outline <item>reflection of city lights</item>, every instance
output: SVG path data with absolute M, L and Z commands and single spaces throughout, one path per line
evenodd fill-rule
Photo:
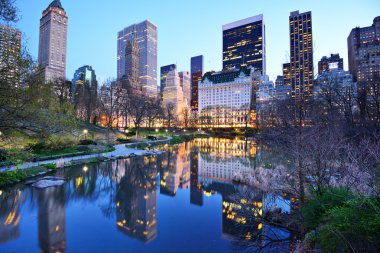
M 212 192 L 210 192 L 204 191 L 204 195 L 208 197 L 210 197 L 212 194 Z
M 263 224 L 261 223 L 259 224 L 258 225 L 258 229 L 261 230 L 263 226 Z
M 0 190 L 0 196 L 1 196 L 3 192 Z
M 88 167 L 86 166 L 84 166 L 83 169 L 84 172 L 87 172 L 88 171 Z
M 117 202 L 116 206 L 117 205 L 118 208 L 120 206 L 120 202 Z
M 60 228 L 58 224 L 55 229 L 56 232 L 58 232 Z

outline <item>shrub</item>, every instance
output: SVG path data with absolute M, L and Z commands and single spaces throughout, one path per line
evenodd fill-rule
M 348 201 L 341 206 L 332 208 L 327 214 L 325 224 L 316 235 L 315 240 L 322 248 L 323 252 L 335 252 L 340 251 L 351 252 L 379 252 L 380 246 L 380 200 L 367 198 Z
M 341 206 L 347 201 L 352 199 L 355 197 L 353 193 L 347 189 L 337 188 L 330 189 L 324 189 L 319 195 L 316 191 L 311 192 L 311 197 L 302 209 L 302 213 L 305 220 L 305 224 L 307 229 L 315 229 L 318 225 L 322 223 L 325 216 L 328 211 L 333 208 Z
M 82 140 L 78 143 L 81 145 L 97 145 L 97 144 L 94 140 L 86 139 L 87 140 Z
M 0 149 L 0 162 L 2 162 L 6 161 L 6 150 L 2 149 Z
M 117 138 L 116 140 L 121 143 L 131 143 L 132 142 L 131 139 L 127 138 L 129 139 L 125 138 Z
M 57 150 L 66 148 L 70 148 L 76 145 L 77 144 L 77 140 L 71 135 L 66 134 L 64 135 L 52 135 L 50 136 L 48 141 L 47 146 L 49 150 Z
M 55 163 L 50 163 L 46 164 L 43 164 L 42 166 L 49 170 L 55 170 L 57 166 L 56 165 Z

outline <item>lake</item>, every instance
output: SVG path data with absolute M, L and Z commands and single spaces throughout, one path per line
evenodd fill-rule
M 167 151 L 162 155 L 147 157 L 140 157 L 78 166 L 57 170 L 56 175 L 65 177 L 68 181 L 64 186 L 44 189 L 37 189 L 30 186 L 17 186 L 0 192 L 0 252 L 167 252 L 289 252 L 294 246 L 294 236 L 286 230 L 266 224 L 262 216 L 267 209 L 274 206 L 281 207 L 282 212 L 293 212 L 291 198 L 285 195 L 277 196 L 234 183 L 233 178 L 236 172 L 253 170 L 260 164 L 265 163 L 255 142 L 236 139 L 203 138 L 177 145 L 163 145 L 157 148 Z

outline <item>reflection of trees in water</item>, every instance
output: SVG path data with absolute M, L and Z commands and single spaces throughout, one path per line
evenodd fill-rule
M 226 221 L 232 218 L 227 216 L 233 214 L 233 221 L 229 223 L 230 230 L 236 231 L 235 236 L 233 239 L 236 250 L 247 252 L 288 252 L 294 249 L 294 244 L 296 240 L 295 234 L 285 228 L 283 223 L 276 223 L 267 220 L 267 214 L 273 210 L 269 210 L 269 206 L 273 207 L 274 205 L 270 202 L 275 200 L 275 196 L 268 198 L 268 196 L 258 190 L 245 186 L 235 186 L 236 192 L 223 199 L 224 203 L 224 208 L 223 215 L 226 216 Z M 281 216 L 281 209 L 278 208 L 274 209 Z M 289 201 L 283 200 L 286 205 L 289 205 Z M 290 215 L 286 217 L 292 219 Z M 229 208 L 233 210 L 228 211 Z

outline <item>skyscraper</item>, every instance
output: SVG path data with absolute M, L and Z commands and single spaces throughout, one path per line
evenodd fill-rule
M 66 59 L 67 39 L 68 17 L 64 9 L 61 4 L 60 0 L 53 0 L 50 4 L 43 12 L 40 21 L 39 51 L 38 56 L 38 61 L 45 81 L 56 79 L 60 79 L 64 80 L 66 76 Z
M 157 27 L 152 23 L 148 20 L 147 20 L 140 23 L 129 26 L 125 28 L 118 33 L 117 56 L 117 78 L 120 79 L 125 75 L 126 67 L 126 53 L 125 51 L 127 42 L 134 36 L 139 45 L 140 51 L 140 66 L 139 70 L 140 72 L 139 79 L 140 77 L 140 82 L 145 93 L 150 96 L 157 97 Z
M 197 111 L 198 109 L 198 84 L 202 79 L 204 68 L 204 59 L 203 55 L 199 55 L 201 56 L 196 56 L 191 58 L 191 109 Z
M 95 70 L 90 66 L 86 65 L 77 69 L 74 75 L 72 82 L 73 87 L 72 90 L 73 95 L 72 95 L 75 106 L 78 116 L 85 120 L 90 121 L 96 106 L 98 84 L 96 78 Z
M 291 82 L 290 63 L 287 63 L 283 64 L 283 69 L 284 85 L 287 86 L 291 86 Z
M 289 21 L 290 31 L 290 68 L 292 91 L 292 97 L 298 100 L 301 100 L 306 98 L 312 96 L 313 80 L 314 79 L 313 72 L 313 49 L 312 26 L 312 16 L 311 12 L 299 13 L 299 11 L 290 12 Z
M 348 44 L 348 60 L 349 70 L 353 77 L 354 82 L 368 78 L 369 72 L 374 72 L 375 68 L 378 72 L 380 68 L 380 62 L 375 59 L 379 59 L 379 55 L 380 47 L 380 15 L 374 19 L 372 26 L 361 28 L 357 27 L 352 30 L 347 40 Z
M 187 71 L 183 71 L 178 73 L 180 78 L 180 86 L 182 87 L 183 95 L 183 105 L 184 109 L 190 109 L 191 88 L 191 82 L 190 73 Z
M 137 41 L 135 37 L 133 35 L 130 40 L 128 40 L 126 44 L 125 55 L 125 75 L 124 75 L 126 87 L 122 87 L 128 89 L 131 91 L 137 92 L 141 92 L 142 88 L 140 82 L 140 49 Z
M 166 82 L 167 76 L 169 72 L 177 69 L 177 68 L 176 64 L 169 64 L 171 65 L 162 66 L 160 70 L 160 88 L 161 96 L 166 84 Z
M 19 68 L 18 64 L 18 60 L 20 56 L 21 38 L 21 32 L 14 28 L 0 24 L 0 74 L 2 81 L 4 80 L 10 81 L 14 84 L 18 84 L 19 81 L 18 76 Z M 17 78 L 17 80 L 14 79 Z
M 184 108 L 184 102 L 183 89 L 181 86 L 181 80 L 179 74 L 177 70 L 173 70 L 168 73 L 165 87 L 163 91 L 163 105 L 167 107 L 170 103 L 173 107 L 174 114 L 179 116 Z
M 380 95 L 380 87 L 379 83 L 380 77 L 380 15 L 373 20 L 373 24 L 368 27 L 358 28 L 353 28 L 347 40 L 348 42 L 348 52 L 349 70 L 353 77 L 353 81 L 357 82 L 358 94 L 358 100 L 362 118 L 368 115 L 369 118 L 374 121 L 380 121 L 380 111 L 379 107 Z
M 321 75 L 322 73 L 331 69 L 343 70 L 343 58 L 341 58 L 339 54 L 331 54 L 331 56 L 330 57 L 324 56 L 321 59 L 318 63 L 318 74 Z
M 242 65 L 251 66 L 260 71 L 264 76 L 266 72 L 266 59 L 265 36 L 265 26 L 263 16 L 262 14 L 256 16 L 230 23 L 223 26 L 223 69 L 236 68 L 240 68 Z

